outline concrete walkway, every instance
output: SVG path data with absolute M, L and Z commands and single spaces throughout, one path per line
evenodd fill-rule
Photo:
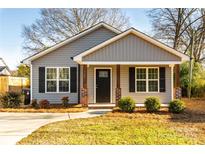
M 86 112 L 74 113 L 24 113 L 14 113 L 0 112 L 0 145 L 5 144 L 9 145 L 13 145 L 17 143 L 16 142 L 30 134 L 35 130 L 42 126 L 47 124 L 53 122 L 64 120 L 74 119 L 79 118 L 87 118 L 92 117 L 99 116 L 111 110 L 107 109 L 99 109 L 97 110 L 90 110 Z

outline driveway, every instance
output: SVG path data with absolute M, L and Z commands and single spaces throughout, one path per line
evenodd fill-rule
M 80 118 L 85 118 L 99 116 L 109 111 L 111 111 L 107 109 L 102 109 L 98 110 L 90 110 L 86 112 L 74 113 L 24 113 L 14 113 L 0 112 L 0 145 L 4 144 L 8 144 L 13 145 L 11 144 L 16 144 L 16 142 L 30 134 L 35 130 L 42 126 L 52 122 L 58 121 L 65 120 Z

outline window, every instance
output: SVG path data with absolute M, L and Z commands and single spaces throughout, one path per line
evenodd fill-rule
M 55 68 L 47 68 L 47 76 L 46 74 L 47 78 L 47 83 L 46 81 L 47 85 L 47 92 L 56 92 L 57 88 L 57 69 Z
M 148 91 L 151 92 L 158 92 L 158 68 L 148 68 Z
M 70 70 L 71 69 L 67 68 L 58 67 L 60 68 L 55 67 L 57 68 L 46 68 L 46 91 L 49 92 L 69 92 L 70 90 Z
M 159 83 L 159 68 L 136 68 L 136 92 L 158 92 L 159 86 L 158 87 Z
M 108 71 L 99 71 L 99 77 L 102 78 L 107 78 L 108 76 Z
M 137 92 L 146 92 L 146 68 L 137 68 L 136 71 L 136 88 Z

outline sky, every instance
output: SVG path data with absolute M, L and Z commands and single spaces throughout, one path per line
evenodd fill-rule
M 0 57 L 2 57 L 7 64 L 8 66 L 11 70 L 15 70 L 18 65 L 19 65 L 21 60 L 28 56 L 22 48 L 23 40 L 22 33 L 22 29 L 24 25 L 30 25 L 35 22 L 36 19 L 40 18 L 40 9 L 0 9 Z M 130 26 L 135 28 L 143 32 L 147 33 L 151 33 L 151 24 L 148 17 L 147 18 L 147 13 L 148 9 L 122 9 L 122 10 L 130 19 Z

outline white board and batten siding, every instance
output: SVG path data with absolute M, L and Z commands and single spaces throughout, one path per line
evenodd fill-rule
M 179 57 L 172 54 L 138 37 L 132 34 L 130 34 L 126 36 L 102 48 L 98 50 L 83 57 L 83 62 L 93 62 L 97 61 L 104 62 L 106 61 L 111 62 L 119 61 L 119 62 L 123 61 L 124 62 L 140 62 L 147 61 L 151 62 L 156 61 L 154 62 L 167 61 L 179 61 L 180 63 L 181 59 Z

